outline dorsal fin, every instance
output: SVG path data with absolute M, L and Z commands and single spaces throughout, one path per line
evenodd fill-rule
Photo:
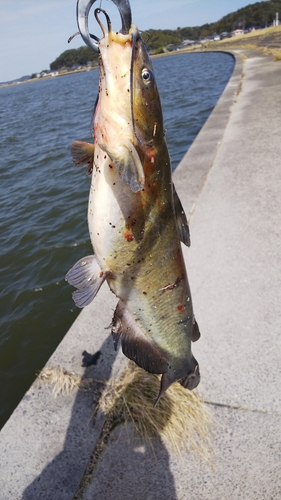
M 153 343 L 141 328 L 136 320 L 126 307 L 126 303 L 120 300 L 117 305 L 114 315 L 112 325 L 112 332 L 114 343 L 116 349 L 119 340 L 121 337 L 122 350 L 125 355 L 139 366 L 150 373 L 159 374 L 166 372 L 168 368 L 168 363 L 165 354 L 156 346 Z

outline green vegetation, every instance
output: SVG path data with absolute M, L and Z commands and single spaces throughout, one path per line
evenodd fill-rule
M 236 29 L 248 29 L 254 27 L 263 27 L 271 26 L 276 16 L 276 12 L 279 12 L 281 19 L 281 0 L 268 0 L 249 5 L 225 16 L 217 22 L 200 26 L 179 28 L 175 30 L 155 30 L 151 29 L 141 34 L 146 42 L 150 52 L 158 54 L 162 53 L 165 48 L 180 46 L 184 40 L 201 40 L 207 37 L 224 32 L 230 32 Z M 94 51 L 87 47 L 83 46 L 78 49 L 71 49 L 64 52 L 54 61 L 50 65 L 50 70 L 55 70 L 68 69 L 80 66 L 85 66 L 90 63 L 97 63 L 98 56 Z
M 231 31 L 237 29 L 248 29 L 254 26 L 263 28 L 266 27 L 271 26 L 276 16 L 276 12 L 280 12 L 281 16 L 281 0 L 271 0 L 254 3 L 256 4 L 249 5 L 225 16 L 220 20 L 214 24 L 218 33 L 225 31 Z
M 148 47 L 149 51 L 155 51 L 160 48 L 162 48 L 171 44 L 176 45 L 180 44 L 182 40 L 180 34 L 175 30 L 167 30 L 169 29 L 161 30 L 155 30 L 151 29 L 141 34 L 144 40 L 145 40 Z
M 181 39 L 201 40 L 202 39 L 215 34 L 219 34 L 223 32 L 230 32 L 236 29 L 248 29 L 254 27 L 264 28 L 272 25 L 276 16 L 276 12 L 279 12 L 281 18 L 281 0 L 270 0 L 254 3 L 256 4 L 249 5 L 225 16 L 215 23 L 207 24 L 197 27 L 178 28 L 177 31 Z
M 71 68 L 74 66 L 85 66 L 89 63 L 97 62 L 98 58 L 98 54 L 96 54 L 93 50 L 86 46 L 84 46 L 77 49 L 72 49 L 64 51 L 57 59 L 50 64 L 50 68 L 52 71 L 59 70 L 63 68 Z

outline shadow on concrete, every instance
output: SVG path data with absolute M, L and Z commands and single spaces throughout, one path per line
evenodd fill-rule
M 103 454 L 100 460 L 95 473 L 83 499 L 85 500 L 177 500 L 174 478 L 170 470 L 169 455 L 165 447 L 159 438 L 154 438 L 152 442 L 153 447 L 146 443 L 144 444 L 140 439 L 133 435 L 131 427 L 119 427 L 112 433 L 111 440 Z
M 135 439 L 129 439 L 127 434 L 119 435 L 120 439 L 115 440 L 116 434 L 122 432 L 120 426 L 113 433 L 101 458 L 91 482 L 92 487 L 103 485 L 102 491 L 93 497 L 89 496 L 91 487 L 83 498 L 96 498 L 108 500 L 115 499 L 147 499 L 176 500 L 173 477 L 169 468 L 169 458 L 168 453 L 159 438 L 154 453 L 150 447 L 137 445 Z M 94 422 L 92 416 L 99 397 L 99 392 L 79 390 L 73 405 L 71 416 L 65 439 L 63 450 L 47 465 L 39 476 L 27 487 L 22 496 L 22 500 L 71 500 L 74 496 L 99 436 L 100 429 Z M 109 380 L 117 353 L 114 351 L 111 334 L 109 335 L 98 352 L 91 357 L 85 352 L 82 366 L 93 363 L 85 368 L 83 379 L 90 378 L 104 381 Z M 109 451 L 110 461 L 120 466 L 114 473 L 114 465 L 108 464 L 108 457 L 104 461 L 104 456 L 108 456 Z M 148 494 L 142 494 L 144 485 Z M 158 469 L 157 476 L 162 476 L 156 478 L 155 473 Z

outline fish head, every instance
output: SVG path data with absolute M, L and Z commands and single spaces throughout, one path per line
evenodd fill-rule
M 127 34 L 111 30 L 111 24 L 106 12 L 96 8 L 95 13 L 104 35 L 99 42 L 99 54 L 100 75 L 99 96 L 94 120 L 104 124 L 103 134 L 107 133 L 108 138 L 115 135 L 116 141 L 129 142 L 140 149 L 150 147 L 158 138 L 162 140 L 164 135 L 163 118 L 161 104 L 153 68 L 146 46 L 137 27 L 133 23 Z M 99 17 L 99 12 L 103 12 L 107 20 L 107 30 L 102 24 Z
M 132 135 L 131 103 L 130 92 L 130 73 L 132 53 L 132 37 L 131 28 L 128 34 L 112 31 L 110 21 L 105 11 L 100 11 L 100 9 L 96 9 L 95 14 L 103 32 L 104 37 L 99 40 L 99 58 L 100 76 L 98 101 L 96 106 L 94 120 L 95 124 L 102 128 L 102 132 L 98 138 L 98 142 L 103 142 L 108 143 L 112 137 L 117 142 L 121 141 L 124 142 L 131 139 Z M 100 18 L 100 12 L 103 12 L 107 20 L 107 30 L 102 24 Z M 95 137 L 97 131 L 95 129 Z
M 134 129 L 139 147 L 148 147 L 151 145 L 157 145 L 158 141 L 163 141 L 164 132 L 162 108 L 154 71 L 151 60 L 148 53 L 146 45 L 138 31 L 135 31 L 134 37 L 131 71 L 131 88 L 132 110 Z

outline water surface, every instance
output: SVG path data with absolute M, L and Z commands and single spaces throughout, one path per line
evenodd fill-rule
M 34 379 L 36 373 L 42 368 L 81 310 L 74 306 L 71 296 L 72 288 L 64 280 L 66 272 L 80 258 L 92 252 L 87 227 L 87 207 L 90 178 L 85 176 L 85 169 L 74 169 L 68 147 L 74 139 L 91 141 L 90 132 L 91 116 L 97 93 L 99 72 L 94 71 L 34 82 L 0 89 L 0 230 L 0 298 L 1 302 L 0 323 L 0 427 L 3 425 Z M 163 108 L 168 145 L 174 169 L 188 149 L 218 100 L 232 72 L 234 64 L 232 57 L 221 53 L 183 54 L 155 59 L 153 63 Z

